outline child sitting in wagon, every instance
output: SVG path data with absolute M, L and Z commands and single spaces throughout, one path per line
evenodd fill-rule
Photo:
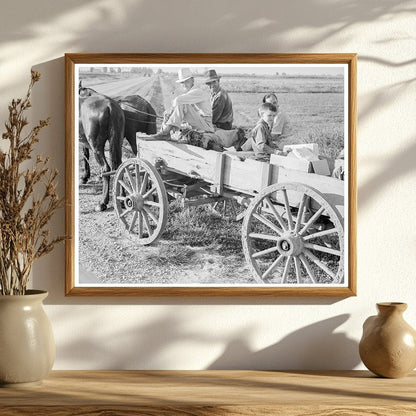
M 273 141 L 271 132 L 273 125 L 274 119 L 277 113 L 277 109 L 275 105 L 266 101 L 260 107 L 258 111 L 260 116 L 260 118 L 256 125 L 251 132 L 250 136 L 241 148 L 244 151 L 254 151 L 255 158 L 259 160 L 269 160 L 271 154 L 283 154 L 276 146 Z

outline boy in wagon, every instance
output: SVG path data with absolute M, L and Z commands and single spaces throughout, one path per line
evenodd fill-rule
M 271 133 L 274 141 L 280 141 L 287 138 L 292 135 L 292 128 L 287 115 L 281 108 L 276 93 L 268 93 L 263 98 L 263 103 L 267 102 L 271 103 L 275 105 L 277 110 L 277 113 L 274 120 L 272 129 Z
M 250 136 L 242 147 L 242 151 L 254 151 L 255 158 L 261 160 L 269 160 L 270 154 L 280 154 L 284 153 L 280 151 L 273 142 L 271 133 L 273 125 L 274 119 L 277 113 L 276 105 L 266 102 L 260 106 L 259 111 L 260 118 L 256 125 L 251 132 Z

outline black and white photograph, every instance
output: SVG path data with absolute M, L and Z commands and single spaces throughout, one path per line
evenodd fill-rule
M 74 288 L 154 288 L 167 291 L 171 288 L 237 288 L 288 289 L 297 293 L 303 289 L 314 288 L 321 294 L 338 288 L 351 290 L 354 278 L 350 272 L 350 259 L 355 231 L 351 228 L 351 176 L 351 150 L 354 137 L 351 131 L 351 71 L 348 60 L 303 63 L 293 60 L 243 63 L 230 60 L 187 59 L 185 54 L 182 60 L 147 60 L 99 59 L 71 59 L 71 73 L 67 80 L 67 102 L 73 115 L 69 118 L 69 162 L 73 164 L 71 183 L 73 268 L 70 273 Z

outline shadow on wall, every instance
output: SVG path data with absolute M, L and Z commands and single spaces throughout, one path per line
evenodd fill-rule
M 416 72 L 414 77 L 389 85 L 387 89 L 385 86 L 372 91 L 370 96 L 365 105 L 361 105 L 360 110 L 358 114 L 358 125 L 360 125 L 369 119 L 376 109 L 379 111 L 392 104 L 392 96 L 397 100 L 400 96 L 408 92 L 408 88 L 412 88 L 412 84 L 414 84 L 416 80 Z M 358 62 L 361 63 L 361 57 L 358 57 Z M 369 62 L 377 63 L 377 59 Z M 394 65 L 393 61 L 390 65 Z
M 35 39 L 47 33 L 48 29 L 60 29 L 62 37 L 50 39 L 50 44 L 60 48 L 79 48 L 78 51 L 107 50 L 113 48 L 113 52 L 132 52 L 132 44 L 136 38 L 141 52 L 154 50 L 154 45 L 163 45 L 165 49 L 157 52 L 174 52 L 179 47 L 184 48 L 195 47 L 192 52 L 201 52 L 201 46 L 205 51 L 234 50 L 239 51 L 258 50 L 258 39 L 262 39 L 266 43 L 271 42 L 288 43 L 289 39 L 283 39 L 279 42 L 278 37 L 293 31 L 294 27 L 309 29 L 320 28 L 319 35 L 311 37 L 299 37 L 299 41 L 291 37 L 290 46 L 292 50 L 306 50 L 323 40 L 361 22 L 372 22 L 383 16 L 413 12 L 412 2 L 408 0 L 380 0 L 375 3 L 362 1 L 337 2 L 336 7 L 329 7 L 327 3 L 317 0 L 309 0 L 306 6 L 304 0 L 294 0 L 286 2 L 282 8 L 273 0 L 264 0 L 260 9 L 254 2 L 244 2 L 244 7 L 237 7 L 234 1 L 214 0 L 210 2 L 201 1 L 177 0 L 174 7 L 167 8 L 165 0 L 155 0 L 151 2 L 128 0 L 115 4 L 110 0 L 92 0 L 87 4 L 82 0 L 73 0 L 69 2 L 52 2 L 48 0 L 38 0 L 35 7 L 22 8 L 18 3 L 11 3 L 3 15 L 0 33 L 3 43 Z M 186 31 L 176 30 L 174 36 L 166 36 L 166 24 L 173 22 L 176 28 L 186 27 Z M 227 34 L 226 40 L 222 37 L 212 37 L 213 32 Z M 16 22 L 13 16 L 19 16 L 19 31 L 16 35 Z M 241 34 L 254 35 L 242 41 Z M 209 24 L 200 25 L 206 22 L 209 17 Z M 112 37 L 109 33 L 118 34 Z M 192 37 L 188 34 L 199 34 Z
M 161 0 L 148 3 L 127 1 L 117 6 L 117 13 L 114 13 L 114 3 L 103 0 L 95 0 L 86 4 L 80 0 L 69 3 L 51 3 L 47 0 L 40 0 L 48 9 L 48 16 L 41 13 L 42 8 L 18 10 L 22 29 L 17 39 L 13 31 L 13 19 L 6 21 L 0 30 L 1 36 L 0 48 L 8 42 L 23 41 L 39 38 L 47 27 L 53 31 L 58 22 L 62 23 L 62 34 L 67 24 L 77 18 L 79 25 L 76 30 L 69 30 L 67 36 L 54 41 L 51 51 L 59 56 L 65 50 L 75 52 L 131 52 L 132 39 L 140 39 L 140 52 L 177 52 L 179 44 L 181 51 L 197 52 L 242 51 L 258 51 L 258 38 L 269 40 L 274 50 L 307 51 L 312 47 L 316 48 L 322 40 L 341 32 L 352 24 L 375 21 L 383 16 L 411 12 L 409 1 L 396 1 L 382 0 L 375 5 L 364 2 L 345 2 L 330 10 L 326 4 L 313 0 L 309 4 L 310 13 L 297 13 L 298 7 L 304 8 L 304 3 L 299 0 L 286 4 L 278 13 L 265 15 L 262 10 L 277 9 L 275 1 L 266 0 L 261 11 L 255 4 L 250 3 L 236 11 L 234 3 L 214 1 L 210 3 L 179 0 L 176 7 L 171 10 L 171 20 L 180 25 L 186 17 L 182 13 L 183 6 L 195 17 L 186 23 L 191 27 L 185 32 L 175 30 L 175 35 L 166 39 L 165 32 L 154 29 L 164 24 Z M 52 125 L 42 131 L 38 149 L 40 153 L 50 155 L 56 168 L 61 172 L 58 191 L 64 195 L 65 156 L 63 151 L 65 138 L 64 111 L 65 94 L 64 77 L 64 57 L 34 65 L 42 75 L 42 79 L 33 92 L 33 121 L 51 116 Z M 382 162 L 375 175 L 358 189 L 360 207 L 367 205 L 391 182 L 412 171 L 416 145 L 412 146 Z M 35 286 L 46 288 L 51 294 L 46 303 L 79 303 L 79 299 L 64 299 L 64 250 L 62 245 L 50 255 L 34 263 Z M 384 87 L 372 93 L 368 105 L 359 108 L 359 123 L 362 123 L 383 105 L 388 106 L 391 102 L 391 89 Z M 289 40 L 285 36 L 293 30 L 293 16 L 297 16 L 295 27 L 309 29 L 322 28 L 315 37 L 290 36 Z M 398 63 L 376 57 L 364 56 L 361 60 L 381 65 L 406 67 L 413 64 L 412 59 Z M 64 231 L 64 209 L 53 218 L 52 227 L 61 235 Z M 405 92 L 414 79 L 408 79 L 394 85 L 396 99 Z M 200 18 L 207 15 L 212 17 L 210 25 L 199 26 Z M 221 42 L 211 34 L 213 30 L 220 34 L 226 31 L 226 39 Z M 7 9 L 10 14 L 17 5 L 11 4 Z M 305 303 L 304 299 L 292 299 L 293 303 Z M 125 299 L 114 303 L 129 303 L 132 299 Z M 99 301 L 83 300 L 84 303 L 101 303 Z M 188 33 L 199 33 L 198 37 L 189 37 Z M 8 57 L 1 54 L 0 63 Z M 167 299 L 159 303 L 167 304 L 172 302 Z M 208 301 L 213 304 L 226 301 Z M 107 21 L 106 26 L 96 23 Z M 115 31 L 118 36 L 108 36 Z M 389 42 L 387 38 L 379 42 Z M 5 88 L 11 88 L 6 82 Z M 282 303 L 278 300 L 270 303 Z M 255 301 L 251 298 L 247 303 Z M 101 302 L 109 303 L 108 299 Z
M 95 369 L 103 366 L 107 369 L 142 369 L 163 368 L 167 369 L 192 368 L 197 361 L 199 366 L 217 354 L 212 351 L 214 345 L 225 345 L 224 352 L 204 368 L 209 370 L 234 369 L 271 370 L 352 369 L 360 363 L 357 342 L 349 338 L 342 332 L 335 333 L 336 329 L 349 319 L 350 314 L 343 314 L 309 325 L 294 332 L 269 347 L 256 351 L 249 347 L 251 329 L 247 327 L 239 330 L 247 335 L 234 337 L 226 335 L 223 337 L 185 326 L 183 318 L 167 313 L 146 321 L 143 326 L 139 325 L 133 327 L 127 323 L 125 328 L 122 321 L 117 323 L 117 329 L 111 329 L 112 337 L 108 336 L 109 328 L 102 328 L 102 315 L 93 313 L 88 320 L 76 319 L 76 314 L 84 314 L 81 309 L 70 314 L 63 311 L 57 312 L 56 320 L 60 322 L 60 327 L 72 333 L 71 341 L 57 346 L 59 362 L 63 365 L 68 362 L 77 363 L 82 368 Z M 109 317 L 107 324 L 111 327 L 113 318 Z M 185 350 L 195 352 L 185 355 L 181 352 Z M 64 340 L 65 336 L 59 336 L 56 340 Z M 206 358 L 201 363 L 201 355 Z M 172 356 L 177 356 L 177 360 L 172 360 Z
M 391 182 L 396 182 L 401 178 L 415 170 L 416 150 L 416 136 L 413 139 L 413 144 L 397 153 L 381 164 L 380 168 L 369 180 L 359 187 L 358 192 L 358 199 L 361 207 L 364 207 L 368 204 L 385 188 L 389 186 Z
M 72 0 L 68 2 L 52 2 L 48 0 L 38 0 L 35 6 L 21 8 L 21 2 L 10 2 L 0 16 L 0 74 L 0 97 L 9 97 L 27 85 L 31 65 L 43 75 L 33 92 L 33 121 L 51 116 L 52 125 L 43 131 L 37 150 L 43 154 L 48 154 L 60 172 L 58 192 L 64 195 L 64 147 L 65 139 L 64 110 L 64 52 L 304 52 L 319 51 L 322 44 L 326 45 L 322 52 L 340 52 L 336 45 L 340 41 L 350 42 L 352 34 L 346 30 L 382 20 L 390 20 L 395 15 L 415 12 L 413 2 L 406 0 L 355 1 L 337 2 L 331 8 L 326 1 L 310 0 L 307 4 L 302 0 L 280 3 L 273 0 L 264 0 L 260 8 L 256 2 L 247 1 L 239 8 L 234 1 L 214 0 L 210 2 L 202 1 L 177 0 L 174 7 L 167 7 L 164 0 L 145 1 L 127 0 L 116 2 L 109 0 Z M 154 319 L 147 319 L 144 326 L 132 324 L 134 318 L 126 311 L 126 319 L 116 322 L 122 314 L 114 308 L 97 308 L 94 315 L 86 305 L 115 305 L 156 304 L 173 305 L 206 304 L 248 304 L 321 305 L 334 303 L 340 299 L 320 298 L 250 298 L 246 299 L 168 298 L 163 299 L 141 298 L 64 298 L 65 255 L 63 244 L 51 254 L 34 263 L 34 286 L 48 290 L 50 294 L 45 303 L 63 306 L 54 310 L 54 321 L 58 323 L 58 361 L 72 366 L 118 369 L 169 367 L 173 362 L 171 352 L 185 343 L 201 343 L 207 350 L 214 344 L 226 346 L 216 359 L 214 353 L 208 356 L 213 360 L 206 369 L 280 369 L 313 368 L 326 369 L 353 368 L 360 362 L 357 342 L 336 330 L 350 318 L 348 314 L 339 315 L 304 327 L 293 332 L 274 344 L 256 351 L 251 346 L 251 330 L 247 327 L 241 335 L 219 338 L 203 330 L 189 330 L 181 326 L 187 320 L 182 316 L 176 317 L 172 309 Z M 386 184 L 414 170 L 415 144 L 382 162 L 374 169 L 375 175 L 359 188 L 359 205 L 363 206 L 373 201 Z M 369 103 L 364 107 L 359 103 L 359 123 L 368 122 L 381 106 L 390 107 L 389 87 L 385 85 L 381 91 L 371 91 Z M 359 57 L 359 62 L 387 65 L 391 71 L 398 67 L 410 68 L 415 62 L 411 59 L 399 63 L 370 56 Z M 60 234 L 64 233 L 64 209 L 53 218 L 52 228 Z M 413 79 L 394 84 L 396 101 Z M 379 39 L 378 43 L 399 42 L 398 35 L 389 40 L 386 32 L 386 39 Z M 28 78 L 19 77 L 23 67 Z M 403 155 L 406 163 L 396 163 Z M 193 361 L 200 367 L 201 357 Z M 64 305 L 72 305 L 69 312 Z M 194 353 L 200 355 L 203 347 Z M 385 169 L 394 165 L 394 170 Z
M 352 369 L 360 363 L 358 351 L 358 343 L 352 339 L 348 338 L 344 333 L 335 333 L 336 328 L 346 322 L 351 315 L 343 314 L 313 324 L 300 329 L 292 333 L 273 345 L 258 351 L 251 350 L 246 339 L 242 338 L 235 339 L 228 343 L 222 355 L 209 365 L 207 369 L 256 369 L 260 370 L 273 369 L 279 370 L 300 369 L 304 370 L 321 369 Z
M 42 80 L 36 86 L 33 92 L 32 105 L 32 118 L 36 120 L 50 116 L 53 124 L 43 131 L 37 149 L 42 154 L 50 155 L 55 167 L 60 171 L 58 192 L 64 196 L 65 155 L 63 151 L 65 140 L 65 108 L 64 57 L 40 64 L 32 68 L 42 73 Z M 416 152 L 416 143 L 380 163 L 380 167 L 374 176 L 359 187 L 358 192 L 360 207 L 364 207 L 369 203 L 392 182 L 413 171 Z M 56 248 L 52 255 L 35 262 L 33 269 L 33 274 L 36 278 L 35 286 L 45 288 L 50 292 L 50 296 L 45 303 L 58 304 L 64 301 L 64 267 L 65 259 L 63 245 Z M 88 304 L 111 303 L 131 303 L 131 299 L 120 299 L 109 301 L 109 299 L 71 299 L 67 298 L 65 303 L 83 303 Z M 64 234 L 64 210 L 62 209 L 53 219 L 51 228 L 57 230 L 57 234 Z M 390 92 L 384 88 L 379 94 L 375 93 L 374 102 L 388 104 Z M 395 84 L 397 91 L 396 96 L 405 92 L 407 87 L 416 80 L 411 79 Z M 304 299 L 292 299 L 288 300 L 269 299 L 268 303 L 277 304 L 288 304 L 305 303 Z M 147 300 L 140 300 L 133 303 L 167 304 L 178 303 L 169 299 Z M 361 109 L 359 113 L 359 123 L 364 118 L 368 117 L 375 105 L 371 105 Z M 326 299 L 315 301 L 315 304 L 332 304 L 340 299 Z M 219 304 L 230 303 L 226 300 L 211 300 L 205 302 L 211 304 Z M 253 298 L 243 301 L 237 301 L 234 303 L 253 303 Z M 182 300 L 180 303 L 193 303 L 196 299 Z M 55 269 L 54 279 L 50 278 L 52 269 Z M 366 61 L 372 58 L 366 56 Z M 54 260 L 52 265 L 52 256 Z
M 56 319 L 60 323 L 60 327 L 71 328 L 71 341 L 61 345 L 57 344 L 57 358 L 62 363 L 78 363 L 80 368 L 97 369 L 104 367 L 109 370 L 169 368 L 175 360 L 172 360 L 171 348 L 175 348 L 180 344 L 196 342 L 209 344 L 213 341 L 212 337 L 201 332 L 195 332 L 181 327 L 181 319 L 177 318 L 170 313 L 165 314 L 156 318 L 146 320 L 146 324 L 133 327 L 129 324 L 125 327 L 122 322 L 114 322 L 111 316 L 106 322 L 111 328 L 101 326 L 103 317 L 95 314 L 90 314 L 89 319 L 77 319 L 63 312 L 58 312 Z M 79 321 L 79 325 L 72 327 L 75 321 Z M 58 341 L 66 337 L 57 337 Z M 136 320 L 140 322 L 140 314 Z M 109 329 L 112 335 L 108 337 Z M 82 316 L 81 311 L 76 312 Z M 129 320 L 134 319 L 130 315 Z
M 352 26 L 376 21 L 383 18 L 412 12 L 412 2 L 408 0 L 351 1 L 347 2 L 338 1 L 332 8 L 326 1 L 309 0 L 306 6 L 304 0 L 293 0 L 282 5 L 274 0 L 264 0 L 261 9 L 256 2 L 244 2 L 244 6 L 237 7 L 234 1 L 214 0 L 210 2 L 202 1 L 177 0 L 174 7 L 167 7 L 164 0 L 145 1 L 127 0 L 116 3 L 110 0 L 72 0 L 68 2 L 52 2 L 48 0 L 39 0 L 34 7 L 21 7 L 19 2 L 9 3 L 0 18 L 0 67 L 4 65 L 11 74 L 0 83 L 0 96 L 4 96 L 20 82 L 13 76 L 22 69 L 43 61 L 46 57 L 59 56 L 64 52 L 238 52 L 307 52 L 336 35 L 344 36 L 343 32 Z M 306 34 L 302 36 L 299 30 Z
M 59 195 L 65 196 L 65 95 L 64 72 L 64 58 L 59 58 L 31 68 L 41 73 L 41 78 L 32 91 L 32 105 L 31 118 L 33 122 L 50 117 L 52 123 L 41 131 L 39 141 L 36 148 L 37 153 L 50 156 L 50 168 L 59 170 L 57 191 Z M 50 296 L 58 294 L 61 299 L 64 294 L 65 272 L 65 264 L 64 243 L 56 245 L 53 252 L 34 262 L 32 269 L 33 287 L 41 287 L 48 291 Z M 48 229 L 53 230 L 56 235 L 65 235 L 65 208 L 60 208 L 50 222 Z

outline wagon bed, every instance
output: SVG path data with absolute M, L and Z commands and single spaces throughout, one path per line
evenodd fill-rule
M 230 151 L 220 152 L 205 149 L 190 145 L 166 141 L 149 141 L 145 139 L 149 136 L 138 136 L 139 157 L 147 160 L 154 165 L 161 166 L 166 169 L 186 176 L 200 179 L 218 188 L 218 194 L 222 193 L 223 188 L 233 191 L 253 196 L 268 186 L 274 184 L 292 182 L 302 183 L 310 186 L 322 193 L 327 201 L 336 208 L 340 215 L 344 217 L 344 181 L 334 178 L 321 175 L 288 169 L 268 162 L 263 162 L 249 158 L 250 152 L 234 152 Z
M 256 283 L 303 284 L 344 284 L 344 182 L 334 178 L 287 169 L 272 163 L 254 160 L 245 152 L 219 152 L 177 142 L 154 140 L 138 135 L 138 156 L 124 162 L 115 173 L 113 195 L 116 214 L 128 236 L 141 245 L 152 244 L 161 236 L 166 225 L 169 209 L 169 198 L 179 198 L 189 201 L 188 205 L 210 204 L 219 201 L 237 203 L 242 212 L 242 244 L 245 257 Z

